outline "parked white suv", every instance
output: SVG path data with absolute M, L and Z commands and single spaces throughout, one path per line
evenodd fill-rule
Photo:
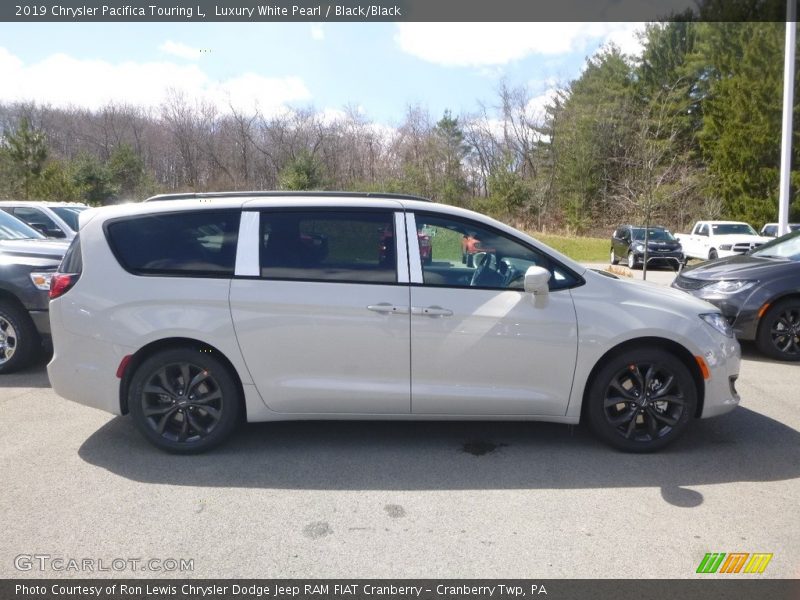
M 218 444 L 232 432 L 237 422 L 303 419 L 412 419 L 537 420 L 573 424 L 584 418 L 604 441 L 627 451 L 654 451 L 679 437 L 693 417 L 709 417 L 731 411 L 739 401 L 734 385 L 739 369 L 740 349 L 718 308 L 681 292 L 592 272 L 519 231 L 474 212 L 406 197 L 373 194 L 241 193 L 109 207 L 81 215 L 81 230 L 52 281 L 50 315 L 55 352 L 47 370 L 55 391 L 63 397 L 119 415 L 129 413 L 147 440 L 170 452 L 197 452 Z M 463 236 L 480 239 L 483 252 L 473 267 L 461 263 Z M 429 237 L 431 260 L 420 260 L 419 231 Z
M 80 212 L 88 209 L 88 205 L 77 203 L 34 201 L 0 201 L 0 209 L 18 218 L 47 237 L 52 238 L 72 240 L 75 236 L 78 228 L 78 219 Z

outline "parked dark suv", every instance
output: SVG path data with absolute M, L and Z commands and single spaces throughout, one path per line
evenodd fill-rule
M 648 242 L 647 259 L 648 266 L 655 264 L 666 264 L 678 271 L 685 260 L 680 242 L 665 228 L 660 226 L 652 226 L 648 228 L 630 225 L 622 225 L 616 229 L 612 235 L 610 255 L 610 263 L 616 265 L 623 259 L 631 269 L 639 267 L 645 262 L 645 233 L 647 233 Z
M 42 344 L 49 345 L 50 329 L 48 310 L 48 293 L 51 277 L 57 268 L 68 246 L 66 242 L 49 240 L 21 221 L 0 210 L 0 374 L 12 372 L 26 366 L 42 349 Z

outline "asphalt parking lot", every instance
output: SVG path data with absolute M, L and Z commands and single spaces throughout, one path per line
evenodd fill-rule
M 706 552 L 767 552 L 775 555 L 762 577 L 800 577 L 800 520 L 797 515 L 800 481 L 799 365 L 769 361 L 746 344 L 739 385 L 743 405 L 727 416 L 694 423 L 686 437 L 662 453 L 641 456 L 621 454 L 596 441 L 584 428 L 540 423 L 275 423 L 246 425 L 230 443 L 208 455 L 181 457 L 160 453 L 141 438 L 128 418 L 117 418 L 61 399 L 52 392 L 42 363 L 22 373 L 0 377 L 0 490 L 0 510 L 4 523 L 0 544 L 0 577 L 86 577 L 98 573 L 17 568 L 20 554 L 99 560 L 107 566 L 115 559 L 192 559 L 191 573 L 113 570 L 101 576 L 284 577 L 630 577 L 691 578 Z

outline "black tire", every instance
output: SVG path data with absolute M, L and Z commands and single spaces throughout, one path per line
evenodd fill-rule
M 636 269 L 640 265 L 636 258 L 635 254 L 631 251 L 629 251 L 627 257 L 627 261 L 628 267 L 632 269 Z
M 664 448 L 682 435 L 695 412 L 697 401 L 697 391 L 695 382 L 688 368 L 672 353 L 656 348 L 647 349 L 642 347 L 626 351 L 612 358 L 598 371 L 591 384 L 587 398 L 586 414 L 591 428 L 600 439 L 621 450 L 636 453 L 651 452 Z M 651 389 L 643 399 L 640 391 L 647 388 Z
M 616 257 L 613 247 L 610 252 L 610 264 L 612 265 L 616 265 L 619 263 L 619 259 Z
M 128 390 L 128 407 L 137 427 L 147 440 L 159 448 L 171 453 L 190 454 L 199 453 L 215 447 L 231 435 L 239 422 L 242 401 L 237 384 L 226 366 L 211 353 L 192 348 L 175 348 L 155 353 L 142 362 L 132 376 Z
M 42 347 L 41 339 L 28 313 L 16 303 L 8 300 L 0 300 L 0 374 L 12 373 L 29 365 Z
M 800 361 L 800 298 L 791 298 L 777 303 L 768 309 L 760 321 L 756 341 L 757 346 L 761 352 L 774 359 L 786 361 Z
M 714 260 L 718 258 L 718 254 L 716 250 L 717 249 L 712 248 L 709 252 L 708 256 L 708 260 Z

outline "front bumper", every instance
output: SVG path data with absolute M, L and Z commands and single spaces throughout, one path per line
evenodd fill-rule
M 732 327 L 737 338 L 743 340 L 755 340 L 757 332 L 759 317 L 758 313 L 763 305 L 763 297 L 758 290 L 747 290 L 741 293 L 727 294 L 722 294 L 714 292 L 709 292 L 703 287 L 692 289 L 679 285 L 680 281 L 676 279 L 671 286 L 712 304 L 717 307 Z M 708 281 L 705 285 L 711 284 L 715 281 Z
M 685 261 L 685 255 L 681 252 L 659 252 L 656 251 L 652 252 L 648 252 L 647 264 L 667 263 L 674 266 L 681 264 Z M 637 263 L 644 263 L 644 253 L 634 253 L 634 256 Z
M 49 314 L 49 311 L 45 310 L 31 310 L 29 313 L 32 320 L 37 331 L 41 337 L 50 337 L 51 333 Z
M 714 333 L 709 333 L 711 342 L 701 356 L 709 368 L 709 377 L 705 381 L 705 399 L 701 419 L 721 415 L 731 411 L 739 404 L 740 398 L 735 386 L 739 374 L 741 358 L 741 351 L 738 341 L 734 338 L 730 338 Z

